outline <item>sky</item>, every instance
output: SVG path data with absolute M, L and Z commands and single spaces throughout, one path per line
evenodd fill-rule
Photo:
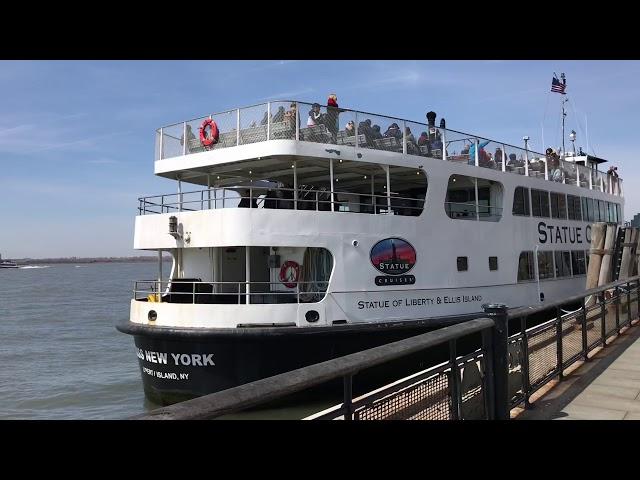
M 617 165 L 625 187 L 625 220 L 640 212 L 640 191 L 633 189 L 640 179 L 640 166 L 635 158 L 640 106 L 640 61 L 496 61 L 306 61 L 284 60 L 237 61 L 128 61 L 0 61 L 0 254 L 5 258 L 128 256 L 143 253 L 132 249 L 137 197 L 178 192 L 176 182 L 153 175 L 155 130 L 159 127 L 239 107 L 279 99 L 288 99 L 325 104 L 329 93 L 337 93 L 340 107 L 423 122 L 429 109 L 446 118 L 448 128 L 522 147 L 522 136 L 530 136 L 529 148 L 543 152 L 542 133 L 548 147 L 561 145 L 561 95 L 550 91 L 552 74 L 566 72 L 567 85 L 566 145 L 571 128 L 577 131 L 577 145 L 587 151 L 586 133 L 588 129 L 589 151 Z

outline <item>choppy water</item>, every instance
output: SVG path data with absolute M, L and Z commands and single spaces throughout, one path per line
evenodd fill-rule
M 157 274 L 157 263 L 124 263 L 50 265 L 40 268 L 0 269 L 0 419 L 123 419 L 158 407 L 145 399 L 132 337 L 119 332 L 114 328 L 117 322 L 128 317 L 134 280 L 154 278 Z M 300 418 L 336 403 L 333 399 L 319 401 L 300 406 L 257 411 L 231 415 L 226 418 Z

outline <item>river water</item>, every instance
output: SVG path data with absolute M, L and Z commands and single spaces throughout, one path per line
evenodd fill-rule
M 117 331 L 114 325 L 119 321 L 128 318 L 134 280 L 149 279 L 157 277 L 157 263 L 135 263 L 58 264 L 14 269 L 0 269 L 0 419 L 123 419 L 159 407 L 145 399 L 133 338 Z M 300 418 L 340 402 L 336 399 L 321 398 L 301 405 L 259 410 L 227 416 L 234 419 L 264 419 Z

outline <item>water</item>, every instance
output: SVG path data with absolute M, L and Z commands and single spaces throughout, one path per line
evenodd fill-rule
M 157 406 L 145 400 L 132 338 L 115 330 L 116 321 L 128 318 L 134 279 L 154 278 L 157 274 L 157 263 L 123 263 L 49 265 L 45 268 L 0 269 L 0 419 L 119 419 L 142 413 Z
M 157 277 L 157 262 L 139 263 L 63 264 L 0 270 L 0 419 L 123 419 L 159 407 L 145 399 L 133 338 L 117 331 L 114 324 L 128 318 L 134 280 L 151 279 Z M 268 419 L 301 418 L 340 402 L 339 398 L 320 398 L 301 404 L 243 412 L 225 417 L 232 419 Z

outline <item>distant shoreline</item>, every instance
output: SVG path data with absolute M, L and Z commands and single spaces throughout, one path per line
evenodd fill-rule
M 158 256 L 134 256 L 132 257 L 90 257 L 82 258 L 78 257 L 58 258 L 38 258 L 12 259 L 18 266 L 44 264 L 80 264 L 103 263 L 120 263 L 143 262 L 158 262 Z M 165 257 L 164 261 L 170 260 L 170 257 Z

